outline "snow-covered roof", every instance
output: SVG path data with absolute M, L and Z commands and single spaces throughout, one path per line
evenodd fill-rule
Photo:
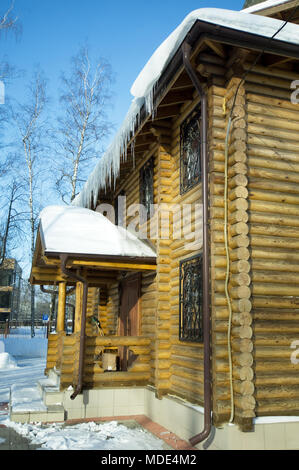
M 144 104 L 149 115 L 152 111 L 154 90 L 157 82 L 194 24 L 198 20 L 219 26 L 230 28 L 238 31 L 245 32 L 267 38 L 271 38 L 284 23 L 280 20 L 251 14 L 244 10 L 236 11 L 213 8 L 203 8 L 192 11 L 156 50 L 140 73 L 131 87 L 131 93 L 134 98 L 121 127 L 111 145 L 98 163 L 85 184 L 80 194 L 74 199 L 73 204 L 77 206 L 88 207 L 97 203 L 98 190 L 104 189 L 111 184 L 112 179 L 118 177 L 121 159 L 126 159 L 127 143 L 140 119 L 141 108 Z M 283 41 L 288 43 L 299 44 L 299 26 L 289 23 L 275 36 L 275 40 Z
M 62 253 L 84 255 L 128 257 L 141 258 L 156 258 L 156 253 L 148 244 L 129 231 L 112 223 L 103 214 L 84 208 L 69 206 L 48 206 L 41 211 L 40 216 L 40 233 L 44 252 L 48 255 L 58 253 Z

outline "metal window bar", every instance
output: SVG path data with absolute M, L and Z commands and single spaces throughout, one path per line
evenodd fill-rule
M 196 342 L 203 342 L 202 308 L 202 255 L 200 254 L 180 261 L 179 272 L 179 338 L 181 341 Z
M 193 112 L 185 119 L 181 125 L 180 132 L 180 193 L 183 194 L 188 191 L 201 181 L 201 166 L 200 162 L 201 144 L 201 134 L 200 130 L 201 114 L 201 107 L 197 106 Z
M 152 156 L 141 169 L 140 172 L 140 202 L 146 209 L 147 215 L 147 219 L 149 219 L 151 214 L 151 206 L 154 202 L 154 192 L 153 188 L 154 172 L 154 159 Z

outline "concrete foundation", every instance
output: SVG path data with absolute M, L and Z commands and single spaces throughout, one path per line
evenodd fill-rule
M 19 422 L 53 422 L 93 418 L 110 418 L 128 416 L 144 415 L 186 441 L 196 434 L 202 431 L 204 423 L 202 407 L 193 405 L 174 396 L 167 396 L 157 400 L 154 387 L 114 388 L 85 390 L 73 400 L 70 399 L 72 389 L 60 393 L 58 384 L 59 378 L 52 373 L 48 379 L 42 379 L 38 384 L 41 397 L 41 411 L 27 412 L 16 412 L 11 407 L 10 414 L 10 419 Z M 237 425 L 226 424 L 221 428 L 213 428 L 210 437 L 197 447 L 200 449 L 217 450 L 299 450 L 299 417 L 267 417 L 255 419 L 254 432 L 241 432 Z M 47 411 L 43 410 L 46 404 Z

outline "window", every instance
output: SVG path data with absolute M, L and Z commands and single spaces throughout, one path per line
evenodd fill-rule
M 182 123 L 180 131 L 180 190 L 181 194 L 185 193 L 195 185 L 200 182 L 201 175 L 200 160 L 200 148 L 201 140 L 200 129 L 201 111 L 200 107 L 197 107 L 194 112 L 190 114 L 186 120 Z
M 11 305 L 11 292 L 0 292 L 0 308 L 2 308 L 9 309 Z
M 140 172 L 140 203 L 146 208 L 147 219 L 151 218 L 150 217 L 151 209 L 151 205 L 154 204 L 153 184 L 154 168 L 154 160 L 152 156 L 142 168 Z
M 114 200 L 115 221 L 115 225 L 118 225 L 124 227 L 126 226 L 126 201 L 125 192 L 123 189 Z
M 203 341 L 202 320 L 202 258 L 200 254 L 199 255 L 180 261 L 180 274 L 179 297 L 180 301 L 179 310 L 179 339 L 183 341 L 201 342 Z
M 0 285 L 3 286 L 8 286 L 12 285 L 13 281 L 13 274 L 11 270 L 3 270 L 1 271 L 0 272 Z

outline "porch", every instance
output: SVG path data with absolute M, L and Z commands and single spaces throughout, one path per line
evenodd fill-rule
M 54 370 L 59 379 L 59 391 L 67 390 L 71 385 L 74 391 L 70 398 L 74 399 L 85 390 L 100 388 L 130 386 L 145 386 L 149 384 L 151 372 L 151 338 L 141 335 L 138 326 L 140 312 L 138 310 L 139 299 L 138 278 L 142 272 L 155 272 L 156 266 L 155 252 L 147 243 L 121 228 L 114 225 L 101 214 L 86 209 L 70 207 L 62 208 L 56 206 L 43 211 L 37 238 L 30 280 L 32 284 L 43 286 L 58 286 L 58 308 L 55 332 L 49 334 L 48 343 L 47 363 L 45 372 L 48 376 Z M 113 334 L 103 333 L 100 303 L 111 284 L 124 286 L 117 327 Z M 70 334 L 66 327 L 66 311 L 67 299 L 70 294 L 75 295 L 75 303 L 73 323 Z

